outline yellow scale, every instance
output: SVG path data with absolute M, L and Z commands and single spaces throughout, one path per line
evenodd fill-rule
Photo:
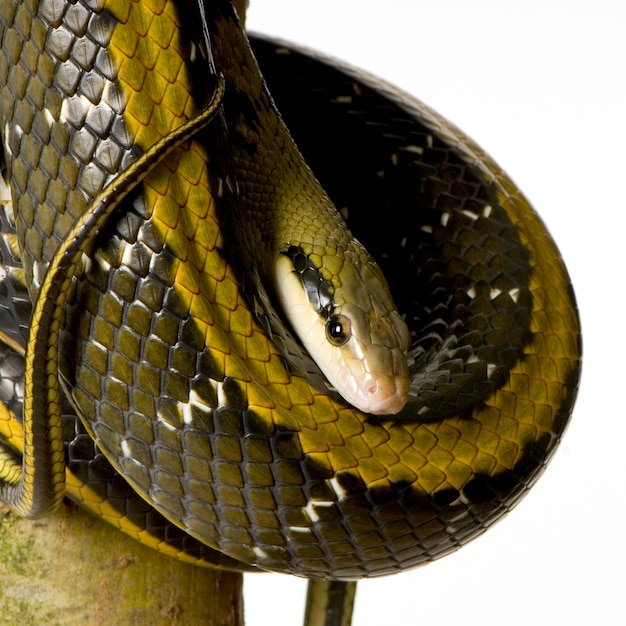
M 303 457 L 327 479 L 334 499 L 312 497 L 290 524 L 281 519 L 272 470 L 275 450 L 247 438 L 238 446 L 227 438 L 214 441 L 214 453 L 233 463 L 223 465 L 213 490 L 199 483 L 193 488 L 173 476 L 206 474 L 206 468 L 194 456 L 159 454 L 164 472 L 161 485 L 169 485 L 174 498 L 213 497 L 223 480 L 226 496 L 233 499 L 233 509 L 245 510 L 249 498 L 257 509 L 242 516 L 248 527 L 263 523 L 283 536 L 316 532 L 328 506 L 340 503 L 352 475 L 371 492 L 381 493 L 395 485 L 408 485 L 416 497 L 430 501 L 449 491 L 462 492 L 477 474 L 493 479 L 517 469 L 529 447 L 545 437 L 551 438 L 547 454 L 554 448 L 575 396 L 580 360 L 579 323 L 566 270 L 544 226 L 515 187 L 480 149 L 430 112 L 425 113 L 439 124 L 440 137 L 473 165 L 493 191 L 527 251 L 532 304 L 528 341 L 505 381 L 468 414 L 447 416 L 440 420 L 370 418 L 299 374 L 286 371 L 283 352 L 267 336 L 241 292 L 241 278 L 222 252 L 228 246 L 220 219 L 218 203 L 223 190 L 212 189 L 211 158 L 201 136 L 174 150 L 148 176 L 142 186 L 143 205 L 149 209 L 151 224 L 175 261 L 169 269 L 178 309 L 192 318 L 197 335 L 204 338 L 218 379 L 235 378 L 251 415 L 270 432 L 295 432 Z M 106 51 L 129 139 L 144 152 L 198 113 L 198 89 L 188 70 L 189 42 L 183 38 L 184 18 L 173 1 L 106 1 L 101 3 L 116 22 Z M 84 357 L 91 369 L 81 369 L 73 394 L 74 404 L 89 409 L 105 388 L 107 402 L 122 411 L 153 414 L 161 383 L 160 371 L 173 367 L 193 378 L 196 366 L 181 352 L 179 362 L 171 363 L 171 347 L 149 342 L 150 354 L 144 355 L 135 333 L 115 332 L 107 321 L 83 319 L 77 337 L 95 336 L 98 340 L 84 345 Z M 69 471 L 66 492 L 75 501 L 132 536 L 162 550 L 197 561 L 161 543 L 141 527 L 124 518 L 109 503 Z M 171 429 L 193 421 L 193 411 L 203 412 L 210 418 L 215 407 L 191 390 Z M 22 450 L 22 426 L 2 404 L 0 431 L 14 449 Z M 239 549 L 229 544 L 230 556 L 264 568 L 264 547 L 250 546 L 245 537 Z M 333 570 L 321 570 L 324 554 L 307 571 L 286 556 L 283 564 L 271 556 L 271 566 L 307 575 L 333 576 Z M 97 307 L 108 319 L 121 318 L 122 308 L 116 293 L 99 293 Z M 375 561 L 389 548 L 364 521 L 359 521 Z M 151 424 L 138 418 L 133 436 L 149 443 L 155 439 Z M 149 311 L 139 309 L 125 321 L 140 331 L 150 324 Z M 228 16 L 221 16 L 215 38 L 230 37 L 234 25 Z M 63 101 L 47 105 L 56 129 L 63 114 Z M 47 60 L 31 47 L 23 56 L 43 68 Z M 53 180 L 47 194 L 64 202 L 66 192 Z M 251 469 L 242 462 L 242 447 L 248 456 L 258 459 L 259 467 Z M 107 269 L 107 252 L 99 250 L 92 260 Z M 349 551 L 351 538 L 337 540 L 339 553 Z M 145 498 L 151 499 L 140 479 L 129 477 Z M 46 36 L 39 22 L 32 27 L 42 43 Z M 171 521 L 185 528 L 186 511 Z M 237 511 L 226 521 L 236 525 L 242 519 Z M 44 250 L 55 242 L 33 243 L 28 244 Z M 124 464 L 105 446 L 116 467 Z M 191 534 L 214 545 L 194 527 Z M 416 530 L 415 520 L 406 523 L 409 535 Z M 219 400 L 223 394 L 219 381 L 214 389 Z M 19 7 L 17 23 L 29 12 Z M 55 149 L 51 143 L 42 149 L 44 155 Z M 407 567 L 416 564 L 415 555 L 407 559 Z M 14 171 L 14 176 L 27 178 L 27 172 Z M 351 521 L 341 522 L 336 527 L 347 529 Z M 61 227 L 50 219 L 50 231 Z M 401 541 L 398 560 L 407 547 Z M 394 569 L 385 565 L 376 575 Z M 354 565 L 349 578 L 362 566 Z

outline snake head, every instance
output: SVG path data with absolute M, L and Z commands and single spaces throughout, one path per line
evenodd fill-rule
M 407 403 L 409 382 L 407 354 L 409 334 L 406 324 L 394 305 L 388 286 L 378 265 L 368 256 L 364 258 L 362 254 L 343 257 L 340 263 L 332 263 L 335 274 L 322 264 L 324 257 L 305 253 L 301 247 L 292 245 L 286 253 L 279 255 L 276 263 L 275 278 L 276 291 L 284 313 L 302 343 L 328 380 L 345 400 L 362 411 L 377 415 L 398 413 Z

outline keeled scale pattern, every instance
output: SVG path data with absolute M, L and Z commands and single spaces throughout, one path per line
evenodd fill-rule
M 392 572 L 442 556 L 480 533 L 514 505 L 536 478 L 562 433 L 575 394 L 579 353 L 577 319 L 565 271 L 547 233 L 508 180 L 473 145 L 419 104 L 399 105 L 380 100 L 376 106 L 384 118 L 378 143 L 396 142 L 375 168 L 373 180 L 400 182 L 380 226 L 381 207 L 373 202 L 365 220 L 377 224 L 373 251 L 387 260 L 387 273 L 416 334 L 412 349 L 415 396 L 409 413 L 394 420 L 370 419 L 344 406 L 326 391 L 287 371 L 279 348 L 265 339 L 264 325 L 248 306 L 253 299 L 236 267 L 229 265 L 207 166 L 211 147 L 198 140 L 166 160 L 103 241 L 77 291 L 77 306 L 67 315 L 72 333 L 64 337 L 64 378 L 97 441 L 133 484 L 165 515 L 197 537 L 248 563 L 307 575 L 351 578 Z M 107 42 L 81 70 L 76 93 L 105 67 L 116 110 L 110 126 L 144 149 L 195 111 L 190 79 L 201 59 L 191 63 L 179 28 L 194 29 L 180 20 L 171 2 L 105 3 L 110 16 L 75 4 L 89 19 L 70 18 L 63 3 L 47 2 L 49 25 L 70 33 L 66 64 L 82 58 L 82 36 Z M 16 170 L 38 164 L 25 127 L 32 103 L 28 78 L 9 76 L 1 95 L 10 119 L 7 143 Z M 24 241 L 32 237 L 34 275 L 49 231 L 64 232 L 54 211 L 33 212 L 50 195 L 19 175 L 13 192 L 26 203 Z M 80 156 L 98 154 L 110 141 L 111 132 L 85 151 L 93 132 L 66 125 L 72 93 L 57 108 L 33 114 L 53 121 L 50 136 L 63 124 L 77 146 L 55 170 L 87 172 Z M 11 44 L 6 49 L 17 58 L 4 63 L 28 68 L 35 93 L 43 82 L 36 68 L 55 56 L 48 51 L 33 66 L 31 53 Z M 361 116 L 357 102 L 363 90 L 348 76 L 349 90 L 335 100 L 354 120 Z M 215 2 L 217 31 L 233 29 L 226 4 Z M 344 201 L 340 192 L 336 202 L 349 208 L 351 224 L 362 199 Z M 86 190 L 75 182 L 78 197 L 90 197 L 94 181 L 85 172 Z M 13 19 L 12 36 L 26 35 L 25 16 Z M 74 104 L 85 124 L 94 107 Z M 387 233 L 397 226 L 389 217 L 397 215 L 402 237 Z M 354 163 L 364 147 L 362 138 L 351 155 Z M 409 208 L 414 201 L 426 202 L 420 212 Z M 443 261 L 431 261 L 433 251 L 444 252 Z

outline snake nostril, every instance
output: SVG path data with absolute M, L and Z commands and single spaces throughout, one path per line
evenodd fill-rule
M 367 388 L 367 390 L 370 395 L 373 395 L 377 393 L 378 391 L 378 386 L 377 382 L 373 381 Z

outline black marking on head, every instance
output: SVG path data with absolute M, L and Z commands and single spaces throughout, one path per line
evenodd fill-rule
M 331 281 L 326 279 L 322 275 L 321 270 L 312 262 L 309 255 L 299 246 L 292 245 L 283 254 L 289 258 L 293 263 L 294 271 L 300 279 L 310 301 L 318 313 L 326 319 L 330 317 L 334 309 L 334 288 Z

